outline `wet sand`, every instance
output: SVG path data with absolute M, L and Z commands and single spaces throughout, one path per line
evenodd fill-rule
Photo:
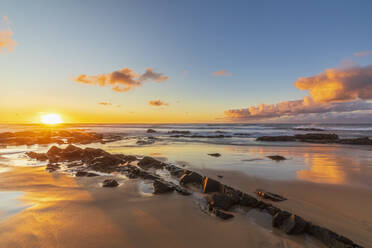
M 19 199 L 27 208 L 7 218 L 0 222 L 0 247 L 133 247 L 236 247 L 323 247 L 319 242 L 307 236 L 291 237 L 271 228 L 271 216 L 252 210 L 247 212 L 237 209 L 235 218 L 228 221 L 222 221 L 201 211 L 194 196 L 184 197 L 174 193 L 165 195 L 153 196 L 147 196 L 140 193 L 138 185 L 140 180 L 130 180 L 119 178 L 120 186 L 116 188 L 103 188 L 98 184 L 104 179 L 100 177 L 90 178 L 76 178 L 56 172 L 50 174 L 46 172 L 43 167 L 17 167 L 0 174 L 0 191 L 11 191 L 24 192 Z

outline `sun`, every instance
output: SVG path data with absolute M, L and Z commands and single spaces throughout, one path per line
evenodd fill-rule
M 63 122 L 61 117 L 60 115 L 51 113 L 51 114 L 42 115 L 41 118 L 41 122 L 44 124 L 59 124 Z

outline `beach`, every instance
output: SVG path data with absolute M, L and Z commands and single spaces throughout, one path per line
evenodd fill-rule
M 131 179 L 120 173 L 103 173 L 95 177 L 76 177 L 68 168 L 49 172 L 45 170 L 46 163 L 33 160 L 24 155 L 28 151 L 47 152 L 53 144 L 25 146 L 9 146 L 1 148 L 0 189 L 4 203 L 0 205 L 0 247 L 157 247 L 203 247 L 207 245 L 217 247 L 326 247 L 320 241 L 309 235 L 288 235 L 271 226 L 272 217 L 264 212 L 239 206 L 233 208 L 234 219 L 222 220 L 202 210 L 203 201 L 198 194 L 184 196 L 174 193 L 157 195 L 152 193 L 148 181 L 139 178 Z M 371 247 L 372 219 L 370 208 L 372 204 L 372 163 L 371 146 L 290 142 L 256 142 L 255 138 L 264 135 L 281 135 L 289 133 L 309 133 L 308 129 L 299 131 L 290 126 L 283 128 L 257 125 L 217 127 L 199 126 L 165 126 L 148 125 L 138 126 L 112 125 L 73 127 L 98 132 L 122 135 L 123 139 L 103 144 L 99 143 L 79 144 L 83 147 L 101 148 L 110 153 L 140 156 L 150 156 L 160 161 L 178 166 L 218 180 L 222 183 L 253 195 L 256 189 L 262 189 L 287 197 L 285 201 L 273 203 L 277 207 L 295 214 L 313 223 L 331 230 L 352 240 L 363 247 Z M 362 125 L 353 130 L 335 129 L 331 131 L 347 137 L 359 137 L 370 132 L 369 128 Z M 102 181 L 107 178 L 114 178 L 120 185 L 114 188 L 103 188 Z M 196 137 L 172 137 L 171 130 L 188 131 Z M 0 131 L 25 130 L 20 126 L 9 126 Z M 274 161 L 266 156 L 279 155 L 286 158 L 282 161 Z M 215 136 L 220 135 L 233 137 L 199 137 L 204 135 Z M 147 133 L 148 128 L 154 129 L 156 133 Z M 221 156 L 209 156 L 217 153 Z M 167 177 L 159 171 L 160 176 Z M 153 141 L 149 136 L 156 137 Z

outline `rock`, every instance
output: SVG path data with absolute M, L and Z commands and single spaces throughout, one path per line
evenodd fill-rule
M 297 134 L 294 136 L 296 139 L 305 140 L 338 140 L 339 138 L 337 134 L 333 134 L 317 133 L 309 133 L 305 134 Z
M 360 145 L 372 145 L 372 140 L 367 137 L 360 137 L 362 138 L 348 139 L 341 139 L 337 142 L 341 144 Z
M 234 202 L 231 198 L 224 194 L 219 193 L 215 193 L 210 197 L 209 202 L 210 206 L 213 208 L 217 208 L 225 210 L 229 210 L 234 204 Z
M 60 168 L 60 165 L 56 163 L 49 163 L 48 165 L 47 163 L 46 170 L 49 172 L 53 172 Z
M 222 179 L 224 177 L 221 175 L 217 175 L 217 177 Z
M 337 234 L 332 231 L 329 230 L 316 225 L 311 225 L 313 224 L 309 223 L 306 229 L 306 232 L 321 241 L 326 245 L 329 247 L 336 248 L 363 248 L 349 239 L 343 236 Z
M 293 130 L 302 131 L 324 131 L 324 129 L 316 128 L 293 128 Z
M 81 160 L 83 155 L 84 151 L 83 149 L 70 144 L 60 153 L 62 159 L 65 160 L 73 161 L 74 160 Z
M 278 161 L 286 160 L 286 158 L 282 156 L 278 155 L 272 155 L 270 156 L 266 156 L 269 158 L 273 160 Z
M 78 171 L 75 175 L 77 177 L 84 177 L 84 176 L 88 177 L 92 177 L 99 176 L 98 174 L 89 172 L 82 171 Z
M 256 141 L 273 141 L 277 142 L 278 141 L 286 141 L 284 142 L 292 141 L 296 141 L 296 138 L 293 136 L 263 136 L 256 138 Z
M 173 185 L 175 191 L 176 190 L 179 194 L 183 195 L 188 196 L 186 195 L 191 195 L 191 192 L 190 192 L 184 188 L 181 187 L 177 185 Z
M 277 194 L 276 194 L 269 192 L 266 191 L 261 189 L 257 189 L 255 192 L 257 195 L 263 198 L 268 199 L 272 201 L 278 202 L 281 201 L 287 200 L 286 198 Z
M 48 160 L 48 157 L 46 153 L 38 153 L 34 152 L 30 151 L 32 152 L 26 152 L 26 155 L 31 158 L 34 159 L 41 161 L 45 161 Z
M 169 171 L 171 175 L 176 177 L 179 178 L 183 175 L 187 173 L 188 171 L 186 170 L 173 165 L 166 165 L 165 169 L 166 168 Z
M 231 199 L 232 203 L 235 204 L 239 204 L 241 200 L 241 197 L 243 193 L 240 191 L 226 185 L 223 185 L 222 188 L 222 193 Z
M 85 148 L 83 153 L 82 156 L 82 161 L 85 163 L 90 164 L 93 159 L 97 157 L 108 155 L 110 154 L 102 149 L 91 148 L 87 147 L 88 148 Z
M 138 140 L 137 140 L 136 144 L 141 145 L 147 145 L 155 143 L 155 138 L 153 137 L 144 137 L 146 138 L 142 138 Z
M 229 213 L 227 213 L 219 209 L 213 209 L 212 211 L 214 215 L 222 219 L 226 220 L 234 217 L 235 216 Z
M 146 133 L 156 133 L 156 130 L 152 129 L 147 129 Z
M 174 188 L 166 183 L 160 180 L 155 180 L 153 183 L 154 192 L 152 193 L 156 194 L 160 194 L 172 192 L 174 191 Z
M 202 184 L 203 178 L 201 175 L 195 172 L 192 172 L 185 174 L 179 178 L 179 181 L 181 185 L 185 185 L 189 183 L 192 183 L 198 186 L 200 186 Z
M 56 146 L 52 146 L 47 152 L 48 157 L 54 157 L 60 155 L 63 151 L 62 149 Z
M 165 165 L 161 162 L 151 157 L 145 156 L 147 157 L 145 157 L 139 161 L 138 166 L 146 170 L 150 168 L 160 169 L 164 167 Z
M 300 217 L 296 215 L 292 214 L 290 217 L 284 220 L 280 228 L 282 230 L 287 234 L 292 235 L 296 235 L 300 234 L 304 232 L 306 228 L 308 223 L 303 219 Z
M 255 198 L 245 193 L 243 193 L 241 197 L 240 204 L 240 205 L 249 207 L 254 208 L 257 206 L 259 201 Z
M 222 184 L 219 182 L 215 180 L 208 177 L 204 177 L 203 180 L 202 193 L 206 193 L 219 192 L 222 190 Z
M 273 216 L 272 222 L 272 226 L 278 228 L 283 225 L 284 221 L 291 216 L 291 213 L 290 213 L 286 211 L 281 211 L 277 213 Z
M 211 153 L 207 155 L 209 155 L 210 156 L 215 157 L 219 157 L 222 155 L 219 153 Z
M 117 181 L 113 179 L 107 179 L 103 181 L 102 186 L 103 187 L 117 187 L 119 185 Z
M 173 130 L 171 131 L 169 131 L 168 134 L 184 134 L 182 135 L 187 134 L 191 134 L 191 132 L 189 131 Z

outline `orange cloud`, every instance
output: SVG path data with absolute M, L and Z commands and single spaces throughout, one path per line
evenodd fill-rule
M 365 67 L 355 66 L 351 68 L 343 69 L 328 69 L 324 72 L 314 76 L 309 77 L 299 78 L 294 84 L 299 90 L 309 90 L 311 97 L 317 102 L 332 102 L 349 101 L 359 99 L 368 100 L 372 100 L 372 65 L 370 65 Z
M 224 69 L 225 70 L 221 70 L 213 73 L 214 76 L 232 76 L 232 73 L 228 72 Z
M 7 26 L 6 30 L 0 30 L 0 53 L 2 53 L 4 51 L 13 51 L 15 47 L 17 44 L 12 38 L 13 34 L 12 30 L 9 27 L 9 21 L 7 16 L 3 16 L 2 21 L 3 19 L 3 23 Z
M 309 90 L 311 96 L 307 96 L 302 100 L 286 101 L 275 104 L 262 104 L 240 109 L 233 109 L 225 111 L 225 116 L 233 120 L 246 120 L 270 118 L 278 118 L 308 114 L 319 114 L 331 112 L 339 113 L 344 112 L 349 112 L 361 110 L 372 110 L 372 104 L 363 100 L 372 100 L 372 65 L 364 67 L 356 66 L 345 69 L 329 69 L 322 73 L 311 77 L 300 78 L 294 83 L 297 88 L 303 90 Z
M 100 102 L 97 104 L 104 106 L 110 106 L 113 104 L 109 102 Z
M 310 97 L 304 97 L 304 99 L 302 100 L 286 101 L 275 104 L 261 104 L 257 106 L 252 106 L 248 108 L 237 109 L 233 109 L 225 111 L 225 115 L 230 119 L 235 120 L 251 120 L 269 118 L 274 118 L 286 116 L 293 116 L 301 114 L 325 113 L 330 112 L 347 112 L 359 110 L 367 110 L 372 109 L 372 104 L 364 101 L 358 100 L 350 102 L 330 103 L 320 103 L 316 102 Z
M 146 69 L 146 73 L 140 74 L 129 68 L 123 68 L 123 69 L 109 73 L 90 76 L 83 74 L 78 75 L 74 80 L 79 83 L 93 85 L 101 86 L 102 87 L 107 86 L 111 87 L 113 91 L 120 92 L 126 92 L 130 90 L 143 85 L 143 82 L 149 81 L 162 82 L 167 81 L 170 77 L 165 76 L 161 73 L 156 73 L 150 68 Z
M 164 102 L 160 100 L 151 100 L 149 103 L 149 105 L 154 106 L 169 106 L 169 104 Z
M 355 52 L 354 55 L 354 56 L 359 57 L 367 56 L 372 55 L 372 51 L 363 51 L 359 52 Z

